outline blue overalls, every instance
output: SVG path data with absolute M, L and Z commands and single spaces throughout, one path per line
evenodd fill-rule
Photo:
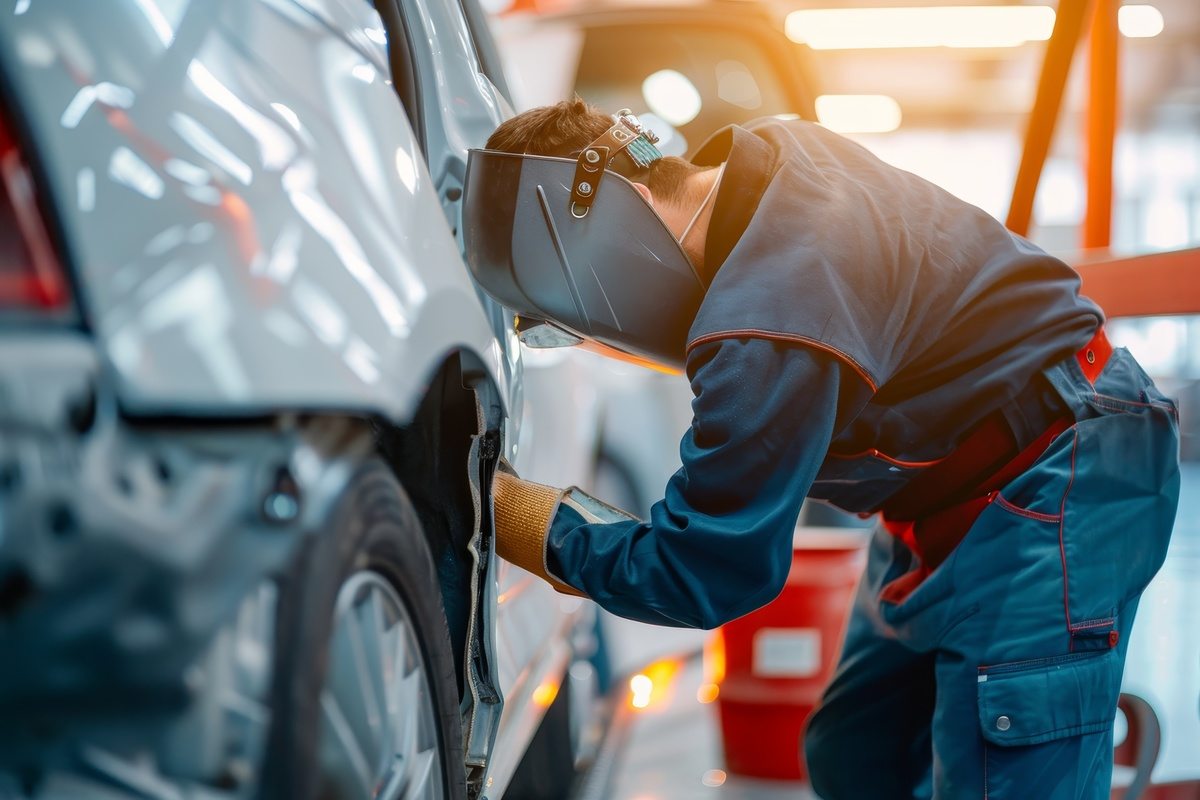
M 1096 305 L 1078 295 L 1078 275 L 980 211 L 816 125 L 768 120 L 716 134 L 693 158 L 698 164 L 725 164 L 704 254 L 711 283 L 689 337 L 687 369 L 695 396 L 693 424 L 681 442 L 682 466 L 645 522 L 617 519 L 588 504 L 563 502 L 547 536 L 546 567 L 614 613 L 658 624 L 713 627 L 755 609 L 780 593 L 790 564 L 793 527 L 806 495 L 855 512 L 921 522 L 969 500 L 975 510 L 950 551 L 922 562 L 919 543 L 881 528 L 875 537 L 838 672 L 807 734 L 808 767 L 816 790 L 824 799 L 905 797 L 1104 797 L 1111 772 L 1111 730 L 1129 629 L 1140 593 L 1163 560 L 1178 496 L 1177 427 L 1173 408 L 1124 350 L 1115 352 L 1090 379 L 1076 358 L 1103 322 Z M 925 487 L 914 502 L 912 489 L 997 420 L 1016 451 L 1028 451 L 1065 414 L 1067 422 L 1027 469 L 981 499 Z

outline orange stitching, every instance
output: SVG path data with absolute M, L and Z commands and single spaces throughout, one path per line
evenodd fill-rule
M 1012 513 L 1039 521 L 1051 523 L 1056 523 L 1060 521 L 1061 516 L 1042 513 L 1016 506 L 1001 495 L 997 493 L 995 500 L 1001 508 Z
M 1093 392 L 1093 401 L 1105 407 L 1106 402 L 1109 404 L 1110 410 L 1119 410 L 1121 406 L 1132 406 L 1144 408 L 1155 408 L 1166 411 L 1173 416 L 1177 416 L 1177 409 L 1166 403 L 1154 402 L 1143 402 L 1125 399 Z M 1115 404 L 1117 409 L 1110 408 Z
M 1070 629 L 1073 631 L 1084 630 L 1084 629 L 1111 626 L 1115 624 L 1115 618 L 1109 618 L 1105 619 L 1083 622 L 1072 625 Z
M 844 460 L 850 460 L 869 456 L 879 459 L 897 466 L 913 468 L 922 468 L 935 465 L 945 460 L 948 456 L 928 461 L 905 461 L 888 455 L 876 449 L 872 448 L 867 450 L 851 454 L 845 454 L 830 452 L 826 455 L 832 458 Z
M 1076 454 L 1078 442 L 1078 427 L 1073 429 L 1074 434 L 1071 461 L 1071 475 L 1060 505 L 1059 534 L 1060 553 L 1064 582 L 1064 610 L 1068 634 L 1071 634 L 1071 626 L 1069 606 L 1069 592 L 1068 571 L 1065 553 L 1064 533 L 1065 507 L 1069 493 L 1073 485 L 1075 474 Z M 1070 637 L 1070 648 L 1073 652 L 1074 639 Z
M 864 380 L 873 392 L 878 392 L 878 385 L 863 366 L 848 354 L 832 346 L 805 336 L 755 329 L 736 329 L 738 330 L 721 331 L 701 336 L 689 343 L 686 349 L 686 355 L 700 345 L 725 339 L 740 338 L 754 338 L 766 340 L 798 343 L 813 347 L 833 355 L 847 364 Z

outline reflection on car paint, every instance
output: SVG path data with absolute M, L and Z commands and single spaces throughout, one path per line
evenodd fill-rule
M 135 98 L 134 92 L 126 87 L 107 82 L 102 82 L 95 85 L 82 87 L 67 105 L 60 118 L 60 124 L 65 128 L 72 129 L 76 127 L 90 108 L 97 101 L 109 107 L 127 109 L 132 106 Z
M 197 154 L 212 162 L 229 176 L 246 186 L 250 184 L 253 177 L 251 168 L 221 143 L 208 129 L 188 115 L 177 112 L 171 116 L 170 125 L 182 140 L 194 149 Z
M 382 22 L 368 3 L 296 2 L 176 3 L 131 0 L 125 3 L 30 4 L 0 36 L 23 66 L 14 72 L 55 192 L 74 199 L 62 224 L 83 276 L 84 301 L 98 335 L 122 355 L 113 358 L 124 406 L 131 411 L 182 406 L 197 409 L 237 398 L 249 409 L 281 404 L 378 409 L 398 419 L 410 412 L 429 373 L 446 353 L 464 345 L 491 365 L 508 406 L 517 354 L 494 343 L 506 337 L 502 316 L 486 317 L 465 268 L 446 269 L 460 258 L 395 92 L 379 73 L 389 68 Z M 154 275 L 176 269 L 204 271 L 199 284 L 226 306 L 225 324 L 199 333 L 179 315 L 151 332 L 138 305 L 152 302 L 142 290 Z M 299 296 L 336 295 L 361 342 L 329 344 L 329 323 L 312 323 L 312 301 L 303 312 L 288 285 L 305 275 L 312 290 Z M 481 95 L 457 48 L 471 46 L 466 40 L 440 43 L 439 54 L 471 89 L 457 94 L 477 132 L 495 126 L 495 101 Z M 150 241 L 183 219 L 198 217 L 215 229 L 207 243 Z M 464 311 L 451 315 L 435 310 L 451 307 L 450 295 Z M 240 359 L 206 354 L 205 349 L 240 354 Z

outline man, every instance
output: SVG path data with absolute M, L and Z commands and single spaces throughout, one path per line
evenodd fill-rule
M 814 124 L 770 119 L 720 131 L 689 161 L 662 157 L 633 116 L 606 117 L 578 100 L 527 112 L 501 125 L 469 168 L 465 219 L 469 261 L 482 285 L 515 310 L 565 336 L 589 339 L 644 359 L 684 364 L 695 395 L 693 424 L 681 442 L 682 467 L 643 523 L 583 495 L 524 482 L 505 471 L 494 483 L 498 552 L 565 591 L 586 595 L 616 614 L 657 624 L 714 627 L 759 607 L 780 593 L 790 564 L 793 527 L 806 495 L 864 515 L 881 513 L 838 670 L 805 736 L 813 787 L 822 798 L 1107 798 L 1112 762 L 1111 728 L 1129 634 L 1140 594 L 1164 559 L 1178 496 L 1176 412 L 1126 351 L 1108 346 L 1099 308 L 1079 295 L 1077 274 L 982 212 Z

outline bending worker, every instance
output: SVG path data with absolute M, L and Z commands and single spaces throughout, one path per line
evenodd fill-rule
M 655 137 L 626 112 L 611 118 L 576 100 L 530 111 L 505 122 L 469 161 L 464 217 L 469 264 L 481 285 L 520 317 L 519 328 L 530 341 L 580 341 L 685 370 L 694 393 L 692 425 L 681 441 L 682 465 L 645 521 L 636 520 L 580 492 L 531 484 L 503 471 L 494 482 L 498 553 L 568 593 L 585 595 L 616 614 L 655 624 L 711 628 L 758 608 L 781 592 L 791 562 L 794 525 L 805 496 L 880 519 L 838 669 L 805 736 L 813 788 L 822 798 L 1108 798 L 1113 746 L 1111 732 L 1127 645 L 1140 594 L 1164 560 L 1179 491 L 1177 412 L 1126 351 L 1109 347 L 1098 306 L 1080 295 L 1078 274 L 975 208 L 815 124 L 767 119 L 717 132 L 689 161 L 660 155 Z

